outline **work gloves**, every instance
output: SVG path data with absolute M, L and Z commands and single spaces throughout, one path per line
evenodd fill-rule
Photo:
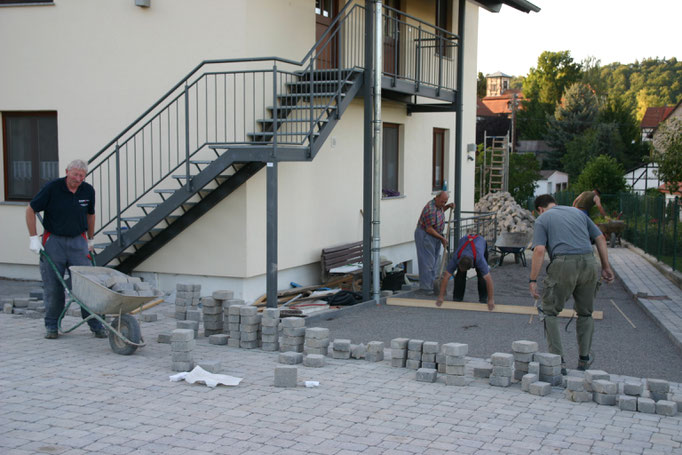
M 44 249 L 42 244 L 41 237 L 42 236 L 36 235 L 34 236 L 30 236 L 30 244 L 29 249 L 35 253 L 40 255 L 40 251 Z

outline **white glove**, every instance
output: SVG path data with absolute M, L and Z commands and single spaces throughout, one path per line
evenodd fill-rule
M 41 237 L 42 236 L 36 235 L 30 237 L 30 244 L 29 249 L 35 253 L 40 255 L 40 251 L 44 249 L 42 244 Z
M 87 240 L 88 244 L 88 250 L 90 251 L 94 251 L 94 239 L 89 239 Z

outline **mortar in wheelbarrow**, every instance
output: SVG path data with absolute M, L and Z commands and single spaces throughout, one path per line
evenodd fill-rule
M 85 266 L 71 266 L 70 271 L 72 279 L 72 293 L 95 313 L 100 314 L 125 314 L 158 297 L 124 295 L 116 292 L 108 288 L 101 283 L 113 276 L 128 278 L 128 276 L 116 270 L 107 267 Z
M 495 247 L 501 253 L 499 265 L 502 265 L 504 258 L 507 254 L 514 254 L 516 264 L 520 260 L 525 268 L 526 264 L 524 252 L 531 239 L 533 233 L 529 231 L 525 231 L 523 232 L 503 232 L 499 234 L 495 243 Z

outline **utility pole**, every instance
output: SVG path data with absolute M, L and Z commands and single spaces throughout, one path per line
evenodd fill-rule
M 518 94 L 514 92 L 513 96 L 511 110 L 512 110 L 511 129 L 511 151 L 513 155 L 516 151 L 516 113 L 518 105 Z

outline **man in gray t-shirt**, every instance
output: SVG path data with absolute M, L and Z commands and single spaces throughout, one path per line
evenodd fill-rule
M 590 354 L 594 325 L 592 317 L 594 297 L 598 288 L 599 276 L 598 266 L 592 250 L 591 240 L 595 241 L 602 268 L 601 277 L 608 283 L 614 280 L 614 275 L 609 263 L 606 241 L 603 235 L 594 223 L 579 210 L 572 207 L 558 206 L 552 196 L 547 194 L 535 198 L 535 209 L 541 214 L 536 220 L 534 230 L 532 263 L 529 284 L 531 295 L 536 299 L 540 298 L 537 288 L 537 279 L 544 261 L 545 251 L 547 251 L 551 261 L 547 269 L 547 275 L 543 281 L 542 310 L 545 315 L 545 331 L 550 353 L 562 355 L 562 374 L 566 373 L 557 315 L 562 311 L 566 301 L 573 295 L 575 302 L 574 309 L 578 317 L 576 325 L 579 353 L 578 370 L 586 370 L 592 362 Z

